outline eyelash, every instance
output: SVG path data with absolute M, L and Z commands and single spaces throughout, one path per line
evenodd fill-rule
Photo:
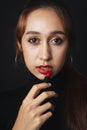
M 40 40 L 38 38 L 34 37 L 29 39 L 28 38 L 28 42 L 32 44 L 38 44 Z
M 50 43 L 56 45 L 60 45 L 64 42 L 62 38 L 54 37 L 56 38 L 54 38 L 50 40 L 47 41 Z M 30 44 L 37 45 L 41 42 L 40 41 L 38 38 L 34 37 L 30 38 L 29 37 L 28 41 Z
M 56 38 L 51 39 L 50 42 L 53 44 L 57 45 L 61 45 L 63 43 L 63 39 L 61 38 L 56 37 Z

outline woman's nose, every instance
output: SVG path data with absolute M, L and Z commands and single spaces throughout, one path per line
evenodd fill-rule
M 41 46 L 39 56 L 41 60 L 48 61 L 52 58 L 51 52 L 51 48 L 50 48 L 49 44 L 45 43 Z

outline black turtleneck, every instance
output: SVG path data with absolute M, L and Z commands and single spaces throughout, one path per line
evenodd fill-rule
M 18 111 L 23 100 L 28 93 L 30 89 L 31 89 L 33 85 L 39 83 L 43 82 L 43 80 L 41 80 L 37 79 L 34 75 L 29 72 L 28 75 L 28 77 L 25 84 L 23 86 L 21 85 L 20 87 L 3 92 L 0 95 L 0 130 L 10 130 L 13 126 L 17 116 L 18 112 Z M 53 117 L 48 120 L 43 126 L 41 129 L 42 130 L 51 130 L 49 129 L 58 130 L 65 130 L 64 117 L 63 118 L 64 101 L 66 89 L 67 83 L 67 74 L 65 69 L 62 69 L 54 78 L 50 79 L 49 83 L 50 82 L 51 82 L 53 87 L 52 88 L 53 90 L 57 92 L 59 96 L 57 97 L 59 98 L 54 101 L 53 100 L 55 107 L 55 111 L 54 109 Z

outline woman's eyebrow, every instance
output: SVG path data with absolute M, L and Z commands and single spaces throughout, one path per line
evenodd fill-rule
M 58 34 L 66 35 L 67 34 L 63 31 L 60 30 L 56 30 L 49 33 L 49 34 L 53 35 Z M 26 32 L 26 34 L 42 34 L 40 32 L 34 31 L 30 31 Z
M 54 31 L 49 33 L 52 35 L 59 34 L 65 35 L 67 34 L 63 31 L 57 30 Z
M 40 32 L 34 31 L 30 31 L 26 32 L 26 34 L 40 34 Z

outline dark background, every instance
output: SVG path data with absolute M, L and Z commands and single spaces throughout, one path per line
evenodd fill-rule
M 0 3 L 0 14 L 1 12 L 0 19 L 0 89 L 1 91 L 7 89 L 17 87 L 21 85 L 24 77 L 22 75 L 19 70 L 15 70 L 15 65 L 14 61 L 15 55 L 14 36 L 14 32 L 17 20 L 18 17 L 23 5 L 24 4 L 26 0 L 1 0 Z M 87 9 L 86 0 L 63 0 L 67 5 L 70 9 L 70 11 L 72 15 L 75 25 L 76 33 L 76 50 L 73 51 L 73 56 L 74 62 L 78 68 L 81 73 L 87 76 Z

